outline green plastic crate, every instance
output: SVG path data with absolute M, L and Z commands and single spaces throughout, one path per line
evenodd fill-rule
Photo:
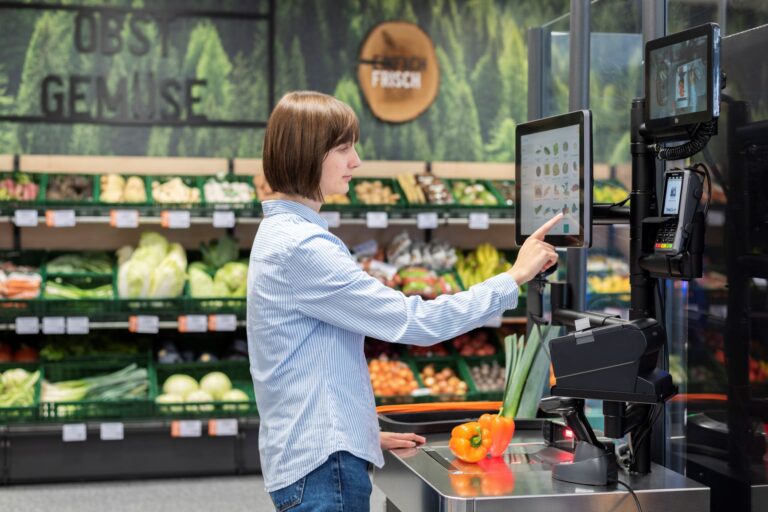
M 4 180 L 10 178 L 15 180 L 21 175 L 27 176 L 38 186 L 38 190 L 36 196 L 30 200 L 0 199 L 0 208 L 4 213 L 6 212 L 12 215 L 14 210 L 18 208 L 31 209 L 41 204 L 43 200 L 45 191 L 43 183 L 44 174 L 38 173 L 6 172 L 0 172 L 0 180 Z
M 250 176 L 244 176 L 226 175 L 224 176 L 203 176 L 199 177 L 199 184 L 201 192 L 201 198 L 204 205 L 217 209 L 249 210 L 253 208 L 257 202 L 256 195 L 256 188 Z M 211 202 L 205 194 L 205 183 L 211 179 L 221 182 L 236 183 L 244 183 L 250 185 L 252 192 L 252 196 L 250 201 L 240 202 Z
M 42 183 L 44 190 L 43 201 L 46 206 L 69 206 L 73 207 L 80 206 L 91 206 L 97 203 L 97 199 L 100 193 L 100 185 L 98 175 L 82 173 L 50 173 L 44 175 Z M 65 177 L 67 176 L 78 176 L 86 178 L 91 184 L 91 195 L 83 199 L 49 199 L 48 194 L 49 188 L 53 180 L 59 177 Z
M 386 405 L 405 404 L 429 402 L 434 401 L 434 396 L 419 394 L 417 391 L 417 394 L 409 395 L 397 395 L 389 396 L 375 395 L 376 405 Z M 412 358 L 401 356 L 398 360 L 402 362 L 410 369 L 413 374 L 418 386 L 418 389 L 423 389 L 423 382 L 420 380 L 417 367 Z
M 201 178 L 200 176 L 146 176 L 149 195 L 148 200 L 152 206 L 165 209 L 183 208 L 181 209 L 200 208 L 204 207 L 204 201 Z M 199 191 L 199 201 L 196 203 L 183 202 L 179 203 L 171 202 L 157 202 L 152 194 L 153 188 L 152 184 L 156 182 L 162 184 L 176 178 L 180 178 L 185 185 Z
M 40 399 L 40 420 L 56 422 L 111 419 L 142 418 L 152 417 L 154 413 L 152 398 L 156 393 L 157 384 L 151 358 L 147 354 L 135 357 L 105 358 L 91 361 L 77 360 L 67 360 L 58 362 L 44 363 L 45 379 L 53 383 L 108 374 L 119 370 L 133 363 L 147 370 L 147 389 L 146 398 L 106 401 L 89 400 L 73 402 L 44 402 L 42 393 Z
M 234 388 L 244 391 L 249 396 L 249 401 L 240 403 L 215 401 L 210 403 L 178 404 L 153 404 L 156 416 L 179 418 L 189 417 L 193 418 L 202 417 L 235 417 L 254 416 L 258 415 L 249 364 L 245 361 L 218 361 L 220 362 L 202 363 L 156 364 L 155 368 L 157 391 L 152 397 L 153 401 L 161 393 L 165 380 L 173 374 L 183 374 L 188 375 L 198 381 L 210 372 L 219 371 L 225 373 L 230 379 Z
M 449 210 L 456 214 L 461 216 L 466 215 L 470 212 L 481 212 L 486 211 L 494 216 L 497 216 L 502 213 L 513 211 L 506 205 L 504 200 L 488 180 L 476 179 L 444 179 L 449 188 L 455 202 L 449 206 Z M 496 205 L 472 205 L 460 204 L 458 195 L 454 193 L 454 186 L 458 183 L 464 183 L 468 185 L 480 184 L 496 199 Z
M 494 390 L 482 390 L 478 389 L 477 383 L 474 378 L 472 372 L 472 368 L 482 365 L 484 363 L 492 364 L 495 360 L 502 369 L 502 376 L 504 373 L 505 363 L 503 350 L 492 356 L 468 356 L 463 358 L 463 361 L 466 366 L 475 391 L 471 398 L 474 400 L 479 400 L 498 401 L 502 399 L 504 388 L 503 384 L 500 389 Z
M 431 401 L 464 401 L 469 400 L 477 392 L 466 365 L 461 357 L 451 356 L 441 356 L 443 357 L 412 358 L 414 365 L 418 371 L 417 378 L 420 383 L 426 386 L 421 378 L 421 371 L 427 366 L 432 364 L 437 372 L 442 370 L 447 367 L 451 368 L 456 376 L 467 384 L 467 391 L 465 395 L 457 394 L 430 394 Z
M 348 194 L 352 200 L 351 209 L 359 212 L 366 213 L 369 211 L 375 211 L 386 212 L 390 214 L 399 214 L 405 209 L 406 205 L 405 195 L 396 179 L 388 178 L 354 178 L 350 181 Z M 356 186 L 364 182 L 374 182 L 379 181 L 385 186 L 390 188 L 394 194 L 398 194 L 399 198 L 395 204 L 370 204 L 361 202 L 355 190 Z M 345 206 L 347 205 L 328 205 L 329 209 L 330 207 Z
M 34 400 L 32 404 L 28 406 L 4 407 L 0 407 L 0 425 L 12 423 L 35 423 L 38 419 L 40 391 L 41 385 L 44 375 L 42 365 L 38 363 L 23 363 L 9 362 L 7 363 L 0 363 L 0 373 L 3 373 L 11 369 L 20 368 L 31 372 L 40 371 L 40 376 L 34 386 Z
M 40 293 L 37 298 L 23 299 L 10 299 L 0 297 L 0 319 L 12 321 L 17 317 L 24 316 L 38 316 L 44 314 L 44 302 L 42 298 L 42 292 L 45 281 L 45 271 L 46 251 L 25 250 L 23 251 L 0 251 L 0 262 L 8 261 L 16 265 L 23 265 L 37 268 L 42 280 L 41 283 Z
M 149 206 L 151 203 L 151 190 L 149 177 L 147 176 L 136 174 L 112 173 L 105 173 L 96 176 L 96 181 L 99 186 L 99 194 L 95 196 L 95 201 L 98 205 L 114 209 L 134 209 Z M 145 201 L 137 202 L 108 202 L 102 201 L 101 194 L 101 177 L 106 176 L 112 174 L 117 174 L 123 177 L 126 181 L 131 177 L 135 176 L 142 180 L 145 192 Z

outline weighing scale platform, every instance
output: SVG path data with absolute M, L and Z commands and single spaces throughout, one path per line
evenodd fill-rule
M 595 487 L 571 484 L 552 479 L 551 468 L 553 464 L 572 461 L 572 452 L 544 445 L 540 427 L 523 428 L 519 425 L 512 442 L 502 460 L 486 461 L 481 465 L 463 463 L 455 459 L 448 447 L 449 432 L 424 433 L 428 443 L 422 447 L 385 452 L 385 466 L 374 471 L 373 483 L 386 495 L 388 511 L 413 512 L 469 512 L 519 510 L 530 512 L 565 512 L 592 511 L 631 512 L 637 510 L 633 499 L 624 486 Z M 651 474 L 640 476 L 620 472 L 620 478 L 635 490 L 644 511 L 709 512 L 710 494 L 709 488 L 661 466 L 653 464 Z M 382 421 L 382 428 L 386 430 L 389 425 Z

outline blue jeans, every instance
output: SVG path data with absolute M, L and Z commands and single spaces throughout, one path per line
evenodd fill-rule
M 269 494 L 278 512 L 288 511 L 295 512 L 369 512 L 372 486 L 368 473 L 368 462 L 344 451 L 340 451 L 330 455 L 327 461 L 306 476 L 296 482 Z

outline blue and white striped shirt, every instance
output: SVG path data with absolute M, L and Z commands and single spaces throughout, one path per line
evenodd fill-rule
M 468 291 L 427 301 L 417 296 L 408 297 L 387 287 L 358 267 L 343 242 L 328 231 L 326 221 L 308 206 L 292 201 L 276 200 L 263 202 L 264 216 L 251 251 L 248 279 L 247 329 L 251 370 L 261 422 L 259 442 L 262 468 L 266 490 L 272 492 L 298 481 L 326 461 L 329 455 L 337 451 L 347 451 L 380 467 L 383 463 L 374 398 L 363 348 L 364 336 L 392 342 L 428 346 L 478 327 L 516 305 L 519 287 L 506 272 L 475 286 Z

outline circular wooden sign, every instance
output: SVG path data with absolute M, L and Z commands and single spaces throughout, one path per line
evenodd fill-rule
M 376 117 L 384 121 L 393 122 L 403 122 L 412 120 L 424 112 L 436 98 L 439 87 L 439 69 L 433 43 L 429 36 L 415 24 L 399 21 L 382 23 L 373 28 L 362 45 L 359 57 L 358 72 L 359 84 L 370 107 Z

